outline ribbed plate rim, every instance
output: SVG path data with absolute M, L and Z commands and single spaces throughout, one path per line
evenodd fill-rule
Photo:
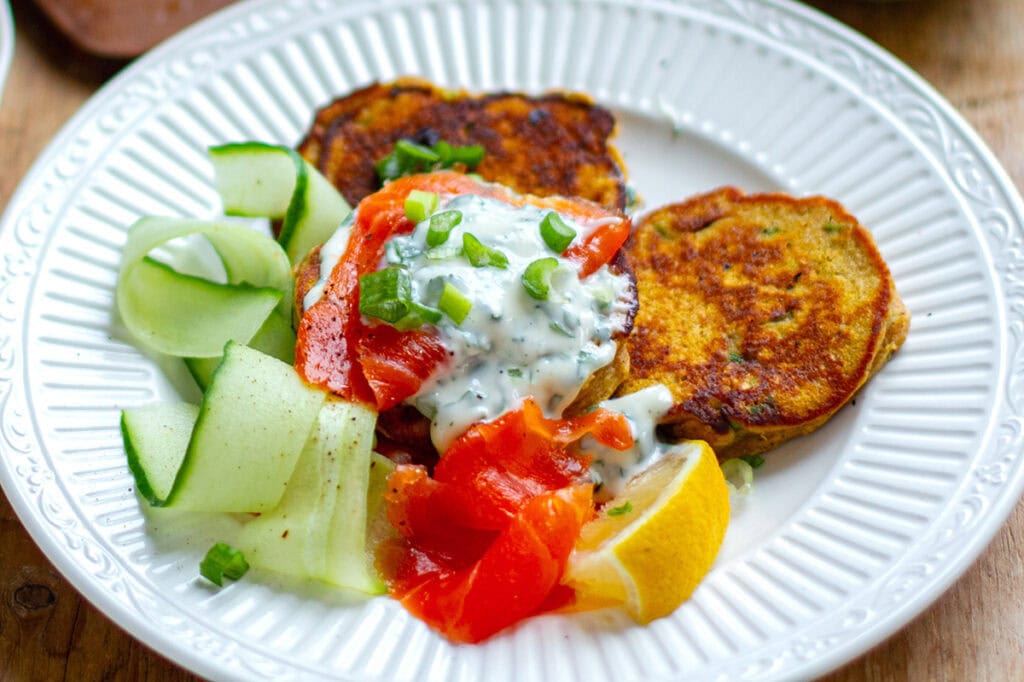
M 959 561 L 949 563 L 927 587 L 884 623 L 890 627 L 872 629 L 865 637 L 839 645 L 802 667 L 798 666 L 785 670 L 787 674 L 808 676 L 820 674 L 848 659 L 890 634 L 917 614 L 966 569 L 970 562 L 990 540 L 1016 502 L 1024 485 L 1024 474 L 1019 464 L 1011 473 L 987 514 L 988 521 L 978 533 L 960 546 Z M 949 122 L 996 180 L 1012 211 L 1016 231 L 1020 232 L 1022 210 L 1020 198 L 1004 172 L 974 132 L 938 94 L 907 68 L 866 40 L 822 15 L 784 0 L 765 0 L 749 4 L 779 9 L 834 34 L 885 65 L 900 76 L 908 90 L 924 96 Z M 203 674 L 214 676 L 228 672 L 194 651 L 162 640 L 150 625 L 135 618 L 85 575 L 79 574 L 78 567 L 63 555 L 64 549 L 31 522 L 33 511 L 18 495 L 12 472 L 3 466 L 0 481 L 27 528 L 46 553 L 77 588 L 122 626 L 132 626 L 135 634 L 159 651 Z M 68 142 L 76 130 L 102 102 L 105 97 L 172 54 L 177 48 L 212 27 L 228 24 L 254 7 L 269 6 L 269 2 L 254 2 L 232 7 L 170 41 L 142 59 L 108 84 L 62 130 L 27 175 L 5 214 L 0 234 L 8 238 L 21 204 L 57 156 L 62 144 Z M 702 2 L 674 4 L 701 7 Z

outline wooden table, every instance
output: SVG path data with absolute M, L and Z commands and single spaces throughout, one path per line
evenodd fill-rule
M 889 3 L 848 0 L 814 0 L 810 3 L 874 39 L 925 77 L 976 127 L 1021 189 L 1024 184 L 1024 3 L 1019 0 L 909 0 Z M 13 513 L 5 497 L 0 497 L 0 680 L 25 681 L 50 680 L 150 680 L 164 682 L 196 679 L 126 635 L 76 593 L 38 550 Z M 876 649 L 826 678 L 832 682 L 863 680 L 1017 680 L 1024 673 L 1024 508 L 1020 504 L 982 557 L 948 593 L 909 626 Z M 58 35 L 28 0 L 13 0 L 18 45 L 0 111 L 0 147 L 6 160 L 0 179 L 0 206 L 5 206 L 27 169 L 57 130 L 101 84 L 116 73 L 125 63 L 87 57 Z

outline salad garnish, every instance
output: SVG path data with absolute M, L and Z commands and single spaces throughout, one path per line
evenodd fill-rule
M 317 171 L 288 149 L 254 143 L 229 144 L 210 150 L 226 207 L 237 216 L 264 215 L 284 227 L 276 241 L 243 223 L 145 217 L 130 229 L 117 294 L 119 310 L 129 330 L 150 349 L 183 358 L 204 393 L 201 403 L 125 409 L 121 429 L 139 492 L 150 504 L 192 510 L 253 513 L 233 540 L 215 544 L 201 563 L 201 574 L 217 585 L 240 578 L 249 566 L 374 594 L 385 591 L 451 641 L 478 642 L 533 614 L 594 603 L 619 589 L 600 578 L 615 546 L 627 546 L 645 533 L 616 525 L 609 546 L 580 544 L 591 529 L 616 519 L 678 525 L 679 503 L 643 493 L 643 486 L 604 485 L 594 477 L 613 476 L 610 465 L 592 466 L 594 457 L 620 461 L 620 478 L 650 439 L 614 400 L 570 417 L 562 416 L 588 378 L 616 357 L 616 335 L 627 331 L 636 307 L 632 278 L 609 265 L 629 233 L 629 219 L 593 204 L 566 198 L 523 196 L 465 174 L 436 168 L 470 168 L 479 163 L 483 148 L 401 141 L 377 166 L 387 184 L 351 211 Z M 374 435 L 380 418 L 399 406 L 416 409 L 430 425 L 429 442 L 441 456 L 434 463 L 410 463 L 397 445 Z M 701 564 L 685 576 L 686 594 L 709 566 L 725 528 L 716 522 L 704 528 Z M 684 598 L 657 587 L 658 607 L 626 603 L 630 613 L 645 618 Z M 690 466 L 679 452 L 664 473 L 676 492 L 684 490 Z M 193 241 L 206 250 L 213 268 L 195 265 Z M 157 288 L 173 305 L 147 306 Z M 642 562 L 631 579 L 647 590 Z M 595 502 L 596 488 L 613 491 Z M 289 191 L 261 193 L 268 184 Z M 675 561 L 654 551 L 660 565 Z M 296 296 L 290 265 L 299 273 Z
M 407 138 L 396 140 L 393 151 L 375 164 L 377 174 L 381 181 L 385 182 L 409 175 L 444 169 L 460 167 L 471 172 L 480 163 L 484 156 L 484 148 L 480 145 L 453 146 L 441 139 L 429 147 Z
M 200 564 L 200 574 L 217 586 L 223 586 L 224 579 L 237 580 L 243 577 L 249 569 L 249 565 L 246 561 L 242 552 L 224 543 L 216 543 L 207 553 Z

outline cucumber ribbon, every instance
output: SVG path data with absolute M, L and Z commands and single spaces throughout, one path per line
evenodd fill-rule
M 214 172 L 216 186 L 227 215 L 246 216 L 261 216 L 281 221 L 277 238 L 293 265 L 301 261 L 312 248 L 327 241 L 351 211 L 351 207 L 340 193 L 321 173 L 292 148 L 256 142 L 239 142 L 211 147 L 208 152 Z
M 247 344 L 273 313 L 290 320 L 293 284 L 289 260 L 278 242 L 240 223 L 177 218 L 145 217 L 136 222 L 129 230 L 116 290 L 117 307 L 122 320 L 132 335 L 152 350 L 172 356 L 200 358 L 219 357 L 228 340 Z M 200 235 L 208 241 L 219 260 L 226 281 L 220 282 L 191 274 L 153 257 L 152 253 L 175 240 Z

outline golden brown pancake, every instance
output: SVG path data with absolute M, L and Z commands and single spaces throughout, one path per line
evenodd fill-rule
M 460 91 L 443 90 L 424 80 L 407 78 L 388 83 L 376 83 L 337 99 L 319 110 L 298 151 L 325 175 L 352 205 L 381 187 L 373 164 L 390 153 L 398 140 L 405 138 L 429 146 L 441 139 L 455 146 L 478 144 L 485 148 L 485 156 L 475 171 L 488 181 L 499 182 L 522 194 L 572 196 L 592 200 L 608 208 L 623 210 L 628 199 L 620 157 L 609 141 L 616 129 L 613 114 L 579 94 L 550 94 L 534 97 L 511 93 L 499 93 L 476 96 Z
M 650 212 L 638 225 L 623 250 L 636 275 L 640 305 L 630 343 L 631 376 L 617 389 L 620 396 L 660 382 L 673 393 L 674 405 L 663 421 L 662 430 L 674 439 L 702 439 L 708 441 L 721 459 L 763 452 L 793 437 L 813 431 L 838 411 L 906 339 L 910 318 L 869 232 L 837 202 L 819 197 L 799 199 L 780 194 L 745 195 L 736 188 L 725 188 Z

